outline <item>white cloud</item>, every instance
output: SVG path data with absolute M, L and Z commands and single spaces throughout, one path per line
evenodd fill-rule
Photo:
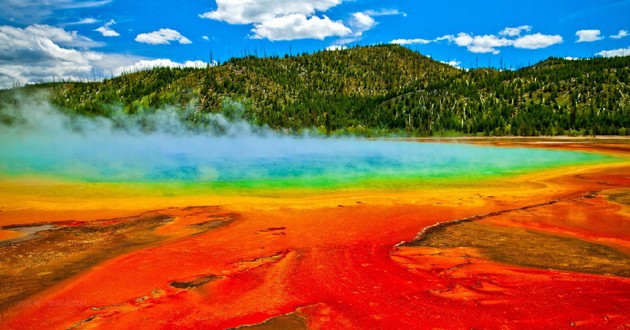
M 402 12 L 396 9 L 385 9 L 383 10 L 378 11 L 372 10 L 368 10 L 364 12 L 365 14 L 373 17 L 384 16 L 400 15 L 404 17 L 408 15 L 404 12 Z
M 180 63 L 165 59 L 152 60 L 136 56 L 98 52 L 90 49 L 99 45 L 74 31 L 66 31 L 60 28 L 44 25 L 32 25 L 25 28 L 19 28 L 8 26 L 0 26 L 0 88 L 10 88 L 16 83 L 23 84 L 56 80 L 96 80 L 126 72 L 135 71 L 157 67 L 190 67 L 203 68 L 208 64 L 201 61 L 188 61 Z
M 456 36 L 448 35 L 437 39 L 445 39 L 455 43 L 459 46 L 466 47 L 470 52 L 477 53 L 490 53 L 497 54 L 501 51 L 495 48 L 512 45 L 513 41 L 509 39 L 492 35 L 475 36 L 462 32 Z
M 607 50 L 599 52 L 596 55 L 604 57 L 613 57 L 630 56 L 630 47 L 625 48 L 612 50 Z
M 370 29 L 376 25 L 377 24 L 375 20 L 369 15 L 364 13 L 358 12 L 353 14 L 352 15 L 352 25 L 362 32 Z
M 99 20 L 89 17 L 90 18 L 85 18 L 75 22 L 67 23 L 66 22 L 65 26 L 76 25 L 85 25 L 94 24 L 100 22 Z
M 166 28 L 162 28 L 157 31 L 155 31 L 148 33 L 138 34 L 134 41 L 154 45 L 165 45 L 170 44 L 171 41 L 176 41 L 182 44 L 191 44 L 192 42 L 187 38 L 180 34 L 178 31 Z
M 119 75 L 125 73 L 135 72 L 147 70 L 158 67 L 183 68 L 205 68 L 209 63 L 204 62 L 199 60 L 193 61 L 187 61 L 183 63 L 175 62 L 169 59 L 155 59 L 153 60 L 141 60 L 136 62 L 131 65 L 126 66 L 122 66 L 113 70 L 114 75 Z M 212 66 L 217 65 L 217 63 L 215 62 L 211 64 Z
M 451 42 L 451 40 L 455 37 L 452 35 L 444 35 L 446 36 L 442 36 L 435 39 L 433 40 L 437 42 L 446 40 L 447 41 Z
M 251 0 L 217 0 L 217 9 L 200 15 L 200 17 L 222 21 L 232 24 L 253 24 L 252 34 L 250 37 L 256 39 L 268 39 L 272 41 L 304 39 L 323 39 L 329 37 L 340 37 L 349 35 L 354 32 L 340 21 L 334 21 L 326 16 L 319 17 L 315 13 L 324 12 L 331 8 L 340 4 L 344 0 L 269 0 L 265 1 Z M 375 24 L 370 16 L 364 15 L 352 18 L 363 31 L 370 28 Z
M 341 44 L 346 44 L 360 40 L 363 35 L 363 33 L 371 29 L 378 24 L 373 17 L 367 12 L 357 12 L 352 14 L 348 22 L 351 32 L 347 37 L 337 41 Z
M 274 18 L 263 22 L 254 26 L 252 38 L 257 39 L 268 39 L 272 41 L 283 40 L 308 39 L 318 39 L 322 40 L 327 37 L 336 36 L 345 36 L 353 32 L 341 22 L 330 20 L 326 15 L 321 18 L 314 16 L 308 17 L 303 14 L 291 14 Z
M 431 40 L 419 38 L 415 39 L 396 39 L 391 41 L 392 44 L 406 45 L 419 44 L 426 44 L 434 42 L 447 41 L 461 47 L 466 47 L 470 52 L 477 53 L 485 53 L 500 54 L 499 48 L 504 47 L 513 47 L 523 49 L 536 49 L 545 48 L 563 42 L 563 38 L 559 35 L 545 35 L 540 33 L 521 35 L 524 31 L 527 32 L 531 31 L 531 26 L 527 25 L 517 27 L 513 28 L 509 27 L 502 30 L 496 35 L 492 34 L 488 35 L 475 35 L 463 32 L 456 35 L 445 35 Z
M 458 69 L 462 69 L 461 64 L 461 62 L 456 60 L 452 60 L 447 62 L 443 61 L 440 61 L 441 63 L 449 65 Z
M 576 32 L 576 37 L 577 35 L 578 39 L 576 42 L 592 42 L 604 39 L 600 36 L 601 32 L 602 31 L 593 29 L 594 30 L 580 30 Z
M 329 51 L 333 51 L 344 50 L 348 49 L 348 47 L 344 45 L 332 45 L 325 48 L 327 49 L 325 50 Z
M 625 30 L 620 30 L 618 33 L 618 34 L 610 36 L 610 38 L 615 39 L 620 39 L 625 37 L 629 35 L 627 31 Z
M 80 35 L 75 31 L 65 31 L 64 29 L 47 25 L 35 24 L 24 28 L 25 32 L 34 37 L 38 37 L 48 39 L 58 44 L 65 46 L 88 48 L 102 46 L 102 44 Z M 11 30 L 11 26 L 5 26 L 6 33 Z M 14 33 L 22 33 L 16 31 L 23 30 L 18 28 L 13 28 Z
M 29 23 L 40 22 L 51 16 L 57 11 L 62 10 L 99 7 L 109 3 L 113 0 L 102 0 L 98 1 L 88 0 L 49 0 L 45 1 L 37 0 L 1 0 L 1 6 L 0 17 L 13 22 Z
M 428 44 L 432 42 L 433 42 L 433 40 L 429 40 L 418 38 L 414 39 L 396 39 L 391 41 L 390 43 L 392 44 L 405 45 L 424 44 Z
M 203 37 L 202 35 L 202 39 L 208 41 L 210 40 L 209 37 L 204 35 Z
M 67 31 L 63 29 L 46 25 L 32 25 L 25 28 L 19 28 L 8 26 L 0 26 L 0 88 L 12 87 L 14 81 L 23 84 L 42 81 L 50 81 L 54 79 L 96 79 L 111 75 L 113 69 L 131 64 L 141 59 L 134 56 L 97 52 L 89 49 L 100 45 L 74 31 Z
M 373 17 L 399 15 L 406 16 L 406 13 L 393 9 L 386 9 L 378 11 L 370 10 L 353 13 L 347 22 L 352 32 L 350 35 L 337 41 L 338 44 L 346 44 L 360 40 L 364 33 L 375 27 L 378 23 Z
M 268 0 L 264 1 L 256 0 L 217 0 L 217 10 L 200 14 L 200 17 L 223 21 L 232 24 L 245 24 L 260 23 L 281 17 L 296 14 L 300 14 L 309 16 L 319 12 L 324 12 L 331 8 L 340 4 L 343 0 Z
M 499 34 L 505 36 L 511 37 L 515 37 L 520 36 L 523 31 L 527 32 L 531 31 L 532 27 L 528 25 L 522 25 L 522 26 L 511 28 L 513 27 L 508 27 L 501 31 Z
M 378 11 L 369 10 L 352 14 L 345 24 L 338 20 L 332 20 L 327 16 L 321 15 L 332 8 L 340 4 L 345 0 L 217 0 L 217 9 L 198 15 L 201 17 L 225 22 L 231 24 L 252 24 L 253 26 L 251 38 L 257 39 L 282 40 L 309 39 L 323 39 L 329 37 L 343 37 L 337 43 L 347 43 L 358 40 L 366 32 L 378 24 L 373 17 L 391 15 L 407 15 L 395 9 L 387 9 Z
M 102 26 L 94 30 L 98 32 L 99 32 L 105 37 L 116 37 L 121 35 L 110 27 L 116 24 L 116 22 L 112 19 L 106 23 Z
M 539 33 L 535 33 L 537 34 L 527 35 L 519 38 L 514 41 L 513 45 L 515 48 L 530 49 L 535 49 L 546 48 L 555 44 L 562 43 L 564 39 L 559 35 L 544 35 Z

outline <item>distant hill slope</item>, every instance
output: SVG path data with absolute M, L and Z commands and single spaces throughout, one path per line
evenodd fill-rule
M 51 96 L 53 103 L 79 113 L 107 115 L 115 111 L 134 113 L 169 106 L 194 109 L 200 112 L 220 112 L 232 107 L 242 107 L 244 118 L 253 123 L 279 129 L 317 129 L 328 132 L 366 134 L 407 133 L 413 135 L 483 134 L 488 135 L 630 134 L 630 57 L 577 60 L 551 59 L 517 71 L 502 71 L 487 69 L 459 70 L 399 46 L 383 45 L 335 51 L 324 51 L 308 55 L 280 58 L 262 58 L 250 57 L 233 59 L 222 65 L 203 69 L 183 69 L 161 68 L 127 74 L 95 83 L 68 83 L 53 85 Z

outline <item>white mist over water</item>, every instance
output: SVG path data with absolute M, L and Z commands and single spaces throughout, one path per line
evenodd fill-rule
M 211 125 L 209 130 L 200 130 L 181 120 L 183 110 L 162 110 L 135 116 L 121 115 L 113 118 L 73 116 L 60 112 L 43 99 L 35 98 L 28 100 L 21 100 L 18 105 L 6 106 L 0 111 L 0 176 L 40 174 L 80 180 L 104 182 L 136 181 L 145 182 L 235 182 L 263 180 L 290 180 L 307 186 L 318 180 L 351 183 L 355 180 L 374 177 L 385 178 L 413 178 L 474 177 L 517 173 L 521 170 L 595 160 L 598 156 L 560 151 L 482 147 L 466 145 L 404 142 L 370 141 L 349 138 L 343 139 L 285 136 L 268 129 L 252 126 L 241 120 L 229 120 L 217 113 L 204 117 Z M 146 126 L 154 128 L 147 132 Z

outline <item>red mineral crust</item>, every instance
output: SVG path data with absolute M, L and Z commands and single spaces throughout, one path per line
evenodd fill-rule
M 16 295 L 1 306 L 0 325 L 1 329 L 82 328 L 126 329 L 133 328 L 163 328 L 218 329 L 243 327 L 331 329 L 490 328 L 630 328 L 630 166 L 623 163 L 610 166 L 589 166 L 525 176 L 475 187 L 414 193 L 390 191 L 356 192 L 360 197 L 334 194 L 297 205 L 288 200 L 271 205 L 258 199 L 241 208 L 224 206 L 167 208 L 137 215 L 78 223 L 57 223 L 58 229 L 44 232 L 44 239 L 32 239 L 29 250 L 62 240 L 80 246 L 79 236 L 91 237 L 81 257 L 68 246 L 67 255 L 86 264 L 65 275 L 62 266 L 49 261 L 36 272 L 58 274 L 44 287 L 34 287 L 28 295 Z M 19 278 L 37 281 L 38 276 L 20 277 L 6 270 L 4 288 L 23 285 Z M 35 267 L 17 259 L 9 264 L 13 269 Z M 623 147 L 616 155 L 628 154 Z M 580 149 L 597 150 L 596 145 Z M 5 232 L 2 237 L 15 237 Z

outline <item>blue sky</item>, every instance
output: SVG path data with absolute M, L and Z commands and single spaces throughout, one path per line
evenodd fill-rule
M 37 0 L 0 0 L 0 87 L 57 79 L 97 79 L 153 66 L 202 66 L 211 61 L 222 61 L 247 54 L 262 56 L 292 54 L 365 45 L 395 43 L 404 45 L 423 54 L 458 67 L 469 68 L 483 66 L 517 68 L 538 62 L 551 56 L 570 58 L 630 55 L 630 0 L 608 0 L 449 1 L 302 0 L 134 0 L 48 0 L 46 6 Z

